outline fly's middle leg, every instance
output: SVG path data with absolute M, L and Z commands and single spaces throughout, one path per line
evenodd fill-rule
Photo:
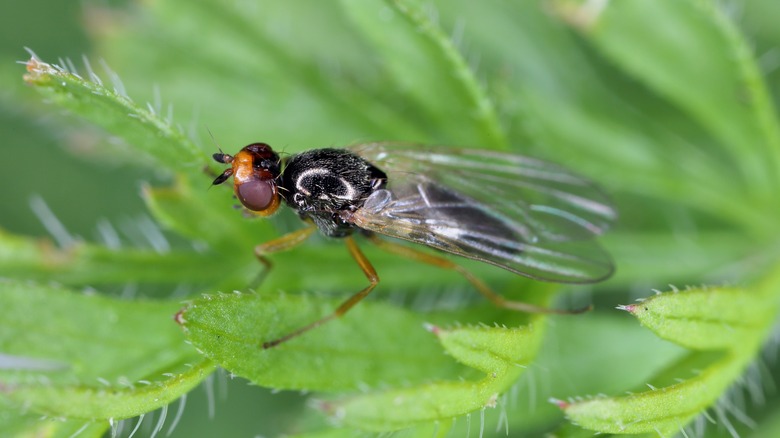
M 370 262 L 359 248 L 352 237 L 343 238 L 350 253 L 361 269 L 369 282 L 369 285 L 353 295 L 342 303 L 331 313 L 311 323 L 272 341 L 264 342 L 261 347 L 264 349 L 272 348 L 280 344 L 298 336 L 308 331 L 318 327 L 334 319 L 341 317 L 364 298 L 369 295 L 379 282 L 379 278 L 374 268 Z
M 270 241 L 257 245 L 254 250 L 256 258 L 264 267 L 253 282 L 255 288 L 261 284 L 272 268 L 273 264 L 267 256 L 274 253 L 288 250 L 300 244 L 308 238 L 314 232 L 316 228 L 310 225 L 305 228 L 288 233 Z

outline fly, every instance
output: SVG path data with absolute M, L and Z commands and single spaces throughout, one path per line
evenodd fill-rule
M 448 148 L 399 143 L 368 143 L 340 149 L 330 148 L 312 150 L 282 158 L 266 143 L 252 143 L 233 155 L 219 153 L 212 155 L 216 161 L 230 166 L 212 182 L 220 185 L 232 176 L 235 195 L 246 209 L 261 216 L 271 216 L 283 202 L 295 211 L 309 226 L 257 246 L 254 253 L 269 271 L 271 265 L 267 255 L 299 245 L 318 228 L 327 237 L 342 238 L 370 284 L 342 303 L 333 313 L 277 339 L 263 343 L 263 348 L 270 348 L 343 315 L 376 287 L 380 277 L 351 236 L 358 231 L 379 247 L 408 258 L 458 272 L 489 300 L 501 307 L 527 312 L 577 313 L 544 308 L 503 298 L 467 270 L 446 258 L 382 239 L 379 235 L 405 240 L 459 256 L 495 265 L 516 274 L 540 280 L 564 283 L 591 283 L 607 279 L 614 271 L 610 256 L 592 239 L 607 230 L 616 217 L 616 212 L 605 195 L 589 181 L 555 164 L 518 155 L 491 151 Z

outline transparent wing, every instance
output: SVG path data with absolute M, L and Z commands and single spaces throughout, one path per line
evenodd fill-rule
M 376 191 L 350 219 L 358 227 L 382 234 L 424 244 L 457 255 L 490 263 L 521 275 L 549 281 L 580 283 L 599 281 L 611 275 L 613 269 L 611 259 L 592 238 L 604 232 L 617 216 L 607 197 L 588 181 L 554 164 L 522 156 L 491 151 L 447 148 L 395 143 L 374 143 L 354 146 L 349 148 L 381 169 L 389 176 L 386 190 Z

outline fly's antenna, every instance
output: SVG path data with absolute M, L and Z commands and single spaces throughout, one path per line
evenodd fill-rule
M 283 173 L 288 161 L 293 155 L 292 153 L 288 152 L 283 148 L 282 150 L 276 151 L 277 155 L 278 155 L 279 159 L 277 163 L 280 169 L 279 174 L 274 179 L 281 180 Z M 277 187 L 280 189 L 285 189 L 281 185 Z
M 206 126 L 207 131 L 209 134 L 213 142 L 217 147 L 218 150 L 220 154 L 224 154 L 224 153 L 221 148 L 221 147 L 210 129 L 207 127 Z
M 212 155 L 215 161 L 226 164 L 232 163 L 232 157 L 224 153 L 221 148 L 211 130 L 206 126 L 207 131 L 215 145 L 216 145 L 219 152 Z M 233 168 L 228 168 L 216 177 L 213 181 L 209 186 L 208 189 L 216 185 L 219 185 L 225 182 L 229 177 L 233 175 Z
M 276 151 L 280 158 L 280 161 L 285 161 L 294 155 L 293 153 L 286 151 L 286 146 L 284 146 L 277 150 Z

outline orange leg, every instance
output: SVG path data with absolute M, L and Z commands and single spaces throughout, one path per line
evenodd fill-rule
M 576 314 L 588 311 L 590 306 L 582 309 L 568 310 L 552 309 L 531 304 L 517 301 L 508 300 L 499 294 L 493 291 L 488 285 L 461 266 L 445 258 L 423 252 L 407 246 L 384 240 L 374 234 L 368 234 L 370 241 L 382 249 L 398 255 L 445 269 L 456 271 L 460 274 L 479 292 L 498 307 L 519 311 L 533 313 L 562 314 Z
M 307 239 L 317 229 L 313 226 L 308 226 L 305 228 L 288 233 L 270 241 L 257 245 L 254 250 L 256 258 L 264 265 L 264 269 L 258 274 L 258 276 L 252 284 L 256 287 L 260 285 L 272 267 L 272 262 L 266 256 L 270 254 L 287 250 L 292 248 L 298 245 Z
M 369 281 L 369 285 L 346 300 L 332 313 L 324 317 L 298 329 L 282 337 L 275 340 L 263 343 L 262 347 L 266 349 L 274 347 L 280 344 L 343 315 L 364 298 L 374 289 L 379 282 L 379 278 L 374 268 L 359 248 L 352 237 L 346 237 L 344 240 L 350 253 L 357 263 Z

